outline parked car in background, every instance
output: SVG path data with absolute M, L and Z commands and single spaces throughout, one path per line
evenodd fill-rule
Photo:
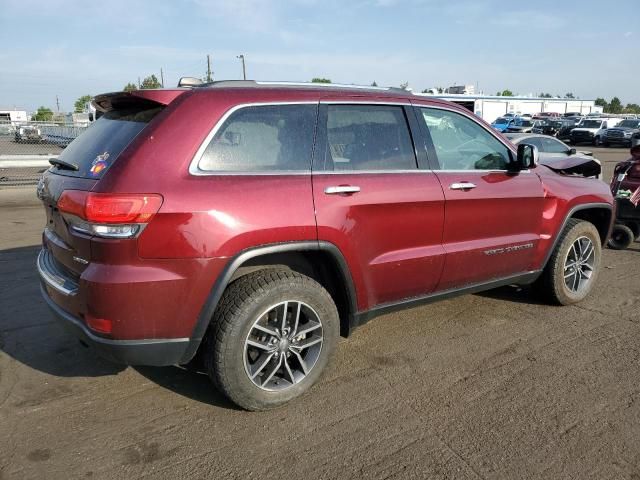
M 581 121 L 575 128 L 571 130 L 570 137 L 570 143 L 575 144 L 581 144 L 586 143 L 598 146 L 602 145 L 604 139 L 605 131 L 610 128 L 612 128 L 621 122 L 621 119 L 613 118 L 588 118 Z
M 529 119 L 525 119 L 520 117 L 515 119 L 513 123 L 507 127 L 506 132 L 519 133 L 529 133 L 533 129 L 534 121 Z
M 105 114 L 56 157 L 36 188 L 47 218 L 36 264 L 43 298 L 61 323 L 102 356 L 126 364 L 165 366 L 190 363 L 195 357 L 217 386 L 232 402 L 252 411 L 276 407 L 300 396 L 317 382 L 337 346 L 338 338 L 373 318 L 398 309 L 506 285 L 532 284 L 551 304 L 568 305 L 583 301 L 597 284 L 602 246 L 606 243 L 613 216 L 613 198 L 608 185 L 575 175 L 585 162 L 575 161 L 573 167 L 537 165 L 537 147 L 525 144 L 516 147 L 462 106 L 393 90 L 238 81 L 224 81 L 187 88 L 119 92 L 95 96 L 94 104 Z M 415 335 L 398 327 L 409 342 Z
M 556 118 L 560 118 L 560 114 L 556 112 L 540 112 L 534 115 L 533 114 L 533 119 L 539 119 Z
M 15 129 L 10 122 L 0 122 L 0 135 L 4 135 L 6 136 L 11 135 L 15 133 Z
M 640 145 L 640 132 L 633 134 L 631 140 L 632 147 L 637 146 L 635 145 Z
M 561 120 L 545 119 L 543 120 L 535 120 L 532 128 L 531 133 L 547 135 L 552 136 L 556 136 L 562 125 Z
M 583 116 L 582 113 L 578 112 L 568 112 L 564 114 L 561 116 L 564 118 L 580 118 Z
M 504 117 L 500 117 L 490 124 L 496 130 L 500 132 L 503 132 L 507 130 L 515 121 L 515 119 L 511 117 L 506 117 L 502 116 Z
M 605 131 L 603 143 L 605 146 L 616 145 L 631 146 L 632 142 L 632 136 L 636 133 L 640 132 L 640 120 L 636 119 L 625 119 L 613 128 L 609 128 Z
M 577 117 L 573 118 L 564 118 L 559 120 L 562 124 L 558 131 L 556 135 L 557 138 L 564 142 L 570 141 L 570 135 L 572 130 L 578 126 L 583 119 L 583 117 Z
M 20 143 L 38 143 L 42 141 L 41 129 L 35 126 L 27 125 L 22 125 L 15 128 L 14 138 L 15 142 Z
M 547 165 L 556 164 L 560 162 L 566 162 L 571 166 L 575 160 L 580 161 L 586 165 L 590 162 L 595 163 L 590 166 L 591 170 L 591 175 L 586 175 L 594 178 L 601 178 L 601 161 L 593 157 L 593 153 L 588 151 L 578 151 L 558 139 L 546 135 L 536 134 L 514 134 L 508 133 L 504 135 L 516 145 L 523 144 L 527 144 L 537 146 L 539 153 L 540 163 Z

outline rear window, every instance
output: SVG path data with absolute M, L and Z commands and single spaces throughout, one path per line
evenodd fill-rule
M 64 175 L 99 179 L 118 157 L 127 146 L 164 107 L 160 106 L 151 108 L 145 107 L 108 111 L 70 143 L 60 155 L 59 160 L 78 166 L 78 171 L 56 167 L 52 167 L 56 173 Z
M 216 132 L 199 161 L 198 166 L 199 170 L 209 172 L 266 172 L 309 171 L 310 167 L 317 111 L 317 105 L 291 104 L 293 105 L 272 105 L 244 107 L 232 113 Z

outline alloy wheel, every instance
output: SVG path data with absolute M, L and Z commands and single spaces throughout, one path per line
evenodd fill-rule
M 591 239 L 581 235 L 571 246 L 564 261 L 564 279 L 566 287 L 572 292 L 577 293 L 586 287 L 590 282 L 594 272 L 595 260 L 595 248 Z
M 321 319 L 309 305 L 300 301 L 285 301 L 270 307 L 257 318 L 251 327 L 245 340 L 244 351 L 244 366 L 249 379 L 259 388 L 270 391 L 281 391 L 299 383 L 306 378 L 317 362 L 321 351 L 324 337 Z

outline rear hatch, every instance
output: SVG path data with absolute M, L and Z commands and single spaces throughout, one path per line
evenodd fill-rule
M 166 104 L 181 94 L 184 90 L 170 90 L 108 94 L 96 97 L 94 103 L 102 116 L 67 147 L 57 159 L 51 159 L 52 165 L 44 175 L 38 186 L 37 193 L 44 205 L 47 221 L 43 236 L 44 249 L 41 255 L 46 256 L 47 267 L 54 269 L 56 274 L 77 282 L 81 274 L 87 267 L 91 259 L 91 235 L 76 231 L 58 208 L 58 203 L 64 191 L 74 190 L 84 192 L 93 190 L 97 183 L 107 174 L 118 158 L 132 142 L 162 110 Z

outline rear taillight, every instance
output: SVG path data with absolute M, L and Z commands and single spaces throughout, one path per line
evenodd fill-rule
M 58 208 L 70 225 L 72 229 L 79 232 L 106 238 L 130 238 L 136 236 L 158 211 L 163 201 L 162 196 L 155 194 L 109 194 L 72 190 L 66 190 L 62 194 L 57 204 Z

